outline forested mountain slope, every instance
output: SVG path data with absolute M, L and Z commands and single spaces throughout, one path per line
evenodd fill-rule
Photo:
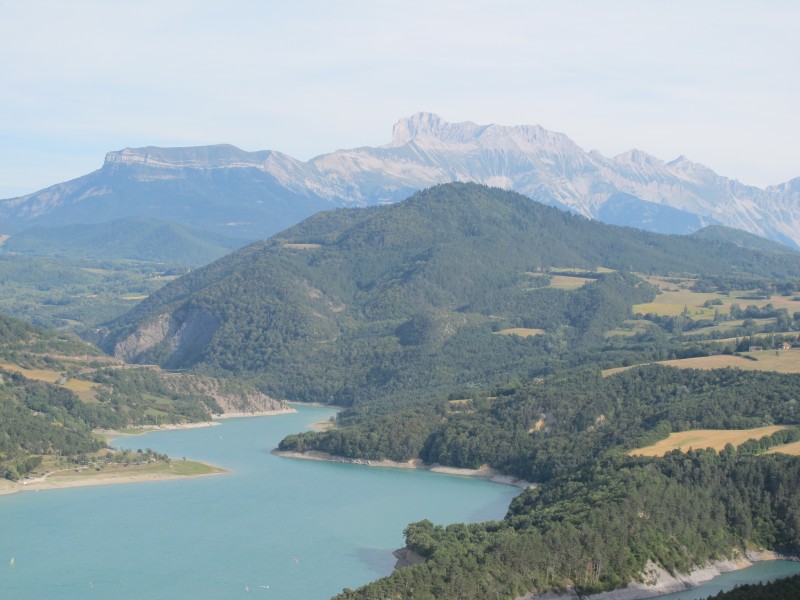
M 474 469 L 487 465 L 501 472 L 527 481 L 543 482 L 585 467 L 606 451 L 620 452 L 646 446 L 675 432 L 693 429 L 749 429 L 775 424 L 800 425 L 800 375 L 725 369 L 705 371 L 648 365 L 607 377 L 590 368 L 507 387 L 466 398 L 370 419 L 349 418 L 350 425 L 323 432 L 291 435 L 281 442 L 281 451 L 320 451 L 356 459 L 407 461 L 418 457 L 428 463 Z M 800 438 L 800 431 L 790 429 L 775 434 L 772 443 L 753 448 L 759 450 Z
M 785 245 L 740 230 L 718 225 L 709 225 L 688 235 L 711 241 L 715 241 L 725 243 L 731 243 L 741 247 L 759 251 L 774 253 L 779 253 L 796 252 L 797 250 Z
M 450 390 L 456 385 L 499 383 L 515 375 L 525 377 L 549 371 L 556 364 L 579 364 L 605 331 L 619 324 L 629 313 L 631 304 L 652 298 L 655 290 L 627 272 L 726 274 L 744 272 L 778 276 L 800 272 L 800 257 L 748 251 L 734 245 L 609 226 L 538 204 L 518 194 L 471 184 L 447 184 L 419 193 L 404 202 L 386 206 L 321 213 L 268 240 L 251 245 L 166 286 L 120 320 L 111 323 L 103 347 L 119 357 L 176 368 L 197 367 L 209 372 L 237 373 L 254 377 L 270 395 L 300 400 L 313 400 L 350 405 L 382 398 L 411 398 Z M 551 288 L 546 270 L 571 268 L 590 270 L 588 285 L 572 290 Z M 540 334 L 527 337 L 495 335 L 513 326 L 534 329 Z
M 376 600 L 388 598 L 443 600 L 466 598 L 530 598 L 549 591 L 567 591 L 576 597 L 637 583 L 642 597 L 649 597 L 647 584 L 649 565 L 660 565 L 672 573 L 685 573 L 721 557 L 741 555 L 749 546 L 796 550 L 800 545 L 800 457 L 783 455 L 755 457 L 734 452 L 697 451 L 687 454 L 675 452 L 662 459 L 612 456 L 584 469 L 523 493 L 513 501 L 507 515 L 502 521 L 463 525 L 437 526 L 425 520 L 405 529 L 407 546 L 429 560 L 423 564 L 397 570 L 389 576 L 355 591 L 345 590 L 336 600 Z
M 518 598 L 528 593 L 570 588 L 577 596 L 639 582 L 651 563 L 685 574 L 711 560 L 743 554 L 747 548 L 764 547 L 791 553 L 800 550 L 800 457 L 762 453 L 800 439 L 799 375 L 745 372 L 736 370 L 688 371 L 650 365 L 605 378 L 588 370 L 528 383 L 483 397 L 441 404 L 428 412 L 408 411 L 319 434 L 290 435 L 280 446 L 285 449 L 325 451 L 362 458 L 390 457 L 404 461 L 414 456 L 439 464 L 474 468 L 483 465 L 542 484 L 517 496 L 503 521 L 468 525 L 435 526 L 426 520 L 406 528 L 407 547 L 429 560 L 424 564 L 398 570 L 390 576 L 354 592 L 347 590 L 338 598 Z M 712 450 L 675 451 L 662 458 L 630 457 L 628 450 L 649 444 L 675 430 L 748 428 L 774 423 L 787 426 L 770 436 L 716 452 Z

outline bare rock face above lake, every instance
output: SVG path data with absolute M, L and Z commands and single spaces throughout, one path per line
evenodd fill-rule
M 296 412 L 287 402 L 275 399 L 253 387 L 233 383 L 223 380 L 191 374 L 173 373 L 166 373 L 165 378 L 168 384 L 175 390 L 183 393 L 187 392 L 212 398 L 222 411 L 221 416 L 242 416 L 260 414 Z
M 25 196 L 0 201 L 0 233 L 15 232 L 30 226 L 105 221 L 121 217 L 140 216 L 168 219 L 200 229 L 250 240 L 267 237 L 324 208 L 373 205 L 401 200 L 420 189 L 455 181 L 474 182 L 516 191 L 538 201 L 611 223 L 666 233 L 686 234 L 713 223 L 743 230 L 796 248 L 800 243 L 800 178 L 762 189 L 725 177 L 682 156 L 668 162 L 637 149 L 612 157 L 585 151 L 563 133 L 551 132 L 537 125 L 479 125 L 471 122 L 451 123 L 432 113 L 418 113 L 396 122 L 391 141 L 383 146 L 338 150 L 303 162 L 276 151 L 248 152 L 229 145 L 182 148 L 130 148 L 108 153 L 102 167 L 93 173 Z
M 398 569 L 416 565 L 426 562 L 425 558 L 407 547 L 403 547 L 394 551 L 393 554 L 397 559 L 394 569 Z
M 188 360 L 208 343 L 219 327 L 219 323 L 209 312 L 199 309 L 183 309 L 170 314 L 161 314 L 152 319 L 116 344 L 113 352 L 116 357 L 129 362 L 154 362 L 149 359 L 155 353 L 165 354 L 171 358 L 165 364 L 168 368 L 171 363 L 179 364 Z
M 662 567 L 651 561 L 647 562 L 641 581 L 633 581 L 626 587 L 589 595 L 585 595 L 569 591 L 562 593 L 549 592 L 544 594 L 528 594 L 516 600 L 576 600 L 580 598 L 587 600 L 638 600 L 646 598 L 653 598 L 692 589 L 722 574 L 752 566 L 752 562 L 743 556 L 731 559 L 724 559 L 710 563 L 698 568 L 687 574 L 676 573 L 672 574 Z

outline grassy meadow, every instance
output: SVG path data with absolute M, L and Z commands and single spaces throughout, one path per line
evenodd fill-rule
M 695 292 L 690 288 L 696 281 L 688 278 L 672 278 L 649 276 L 641 276 L 649 283 L 658 287 L 661 292 L 653 302 L 633 305 L 633 313 L 642 315 L 652 313 L 661 316 L 678 316 L 685 313 L 694 320 L 713 319 L 717 309 L 721 315 L 729 315 L 731 304 L 738 304 L 743 308 L 750 305 L 761 307 L 771 304 L 777 309 L 785 308 L 791 313 L 800 310 L 800 303 L 791 297 L 774 294 L 769 298 L 757 298 L 753 290 L 736 290 L 726 294 L 715 292 Z M 722 301 L 719 305 L 703 306 L 707 301 Z

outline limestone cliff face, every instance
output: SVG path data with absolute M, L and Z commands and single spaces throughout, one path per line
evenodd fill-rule
M 132 333 L 117 343 L 114 348 L 114 356 L 128 362 L 146 363 L 157 362 L 168 367 L 179 367 L 191 362 L 192 358 L 202 353 L 220 325 L 216 318 L 207 311 L 199 309 L 180 309 L 172 313 L 163 313 L 141 325 Z

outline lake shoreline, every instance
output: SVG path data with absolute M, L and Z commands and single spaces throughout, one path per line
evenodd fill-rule
M 574 600 L 579 598 L 583 600 L 640 600 L 660 597 L 690 590 L 710 581 L 720 575 L 748 568 L 759 562 L 779 560 L 798 561 L 798 557 L 785 555 L 768 550 L 750 551 L 732 558 L 711 561 L 685 574 L 680 573 L 673 575 L 652 561 L 648 561 L 641 581 L 633 581 L 625 587 L 589 595 L 582 595 L 575 591 L 560 592 L 530 593 L 517 598 L 516 600 Z
M 210 470 L 204 473 L 186 474 L 166 472 L 137 472 L 136 465 L 129 467 L 127 471 L 99 472 L 86 469 L 87 473 L 82 476 L 59 477 L 56 470 L 36 478 L 18 481 L 0 480 L 0 496 L 18 493 L 43 491 L 81 487 L 138 483 L 184 479 L 191 479 L 228 474 L 228 470 L 217 466 L 195 461 L 187 461 L 202 466 Z M 70 468 L 62 471 L 75 471 Z
M 527 489 L 536 485 L 524 480 L 502 474 L 489 467 L 484 467 L 480 469 L 468 469 L 449 467 L 436 464 L 427 464 L 419 459 L 414 459 L 404 462 L 385 460 L 356 459 L 337 456 L 318 451 L 302 452 L 282 451 L 275 449 L 271 453 L 279 457 L 362 465 L 373 467 L 428 470 L 437 473 L 477 478 L 497 483 L 514 486 L 523 489 Z
M 222 420 L 233 418 L 242 418 L 274 416 L 297 413 L 296 409 L 290 407 L 273 410 L 246 412 L 241 412 L 235 411 L 212 415 L 211 420 L 207 421 L 201 421 L 173 424 L 133 426 L 124 431 L 109 429 L 96 429 L 93 433 L 112 439 L 117 437 L 141 435 L 158 431 L 164 431 L 190 429 L 218 426 Z
M 298 411 L 295 409 L 290 407 L 288 408 L 283 408 L 274 410 L 247 412 L 235 411 L 227 412 L 212 416 L 213 420 L 211 424 L 213 425 L 220 424 L 215 421 L 233 418 L 244 418 L 268 416 L 275 416 L 287 414 L 292 414 Z
M 408 523 L 424 518 L 443 523 L 502 518 L 517 489 L 464 478 L 416 476 L 414 472 L 351 468 L 328 464 L 285 460 L 267 453 L 288 435 L 308 429 L 310 423 L 323 421 L 334 412 L 326 407 L 296 407 L 299 412 L 275 418 L 224 420 L 221 427 L 157 433 L 148 436 L 119 438 L 116 445 L 130 452 L 146 447 L 180 458 L 171 462 L 178 471 L 181 455 L 230 468 L 228 476 L 150 485 L 91 487 L 71 491 L 0 496 L 0 505 L 10 518 L 0 520 L 0 550 L 6 565 L 16 556 L 14 569 L 6 566 L 0 594 L 20 600 L 39 600 L 45 596 L 79 600 L 89 595 L 125 598 L 188 598 L 212 600 L 263 595 L 289 600 L 332 597 L 346 588 L 356 589 L 391 571 L 394 559 L 389 552 L 403 543 L 397 536 Z
M 136 472 L 136 466 L 130 467 L 130 471 L 122 473 L 118 472 L 106 473 L 86 470 L 86 474 L 82 476 L 71 475 L 68 479 L 58 476 L 56 471 L 47 473 L 39 477 L 17 481 L 0 479 L 0 496 L 24 492 L 41 491 L 79 487 L 136 483 L 205 477 L 229 473 L 227 469 L 214 465 L 197 461 L 191 461 L 209 469 L 207 473 L 193 474 Z M 231 412 L 213 416 L 211 421 L 204 421 L 153 426 L 136 426 L 124 431 L 105 429 L 94 430 L 95 434 L 104 438 L 110 445 L 115 438 L 130 437 L 161 431 L 185 430 L 211 427 L 221 425 L 220 420 L 231 418 L 241 418 L 271 416 L 296 413 L 295 408 L 283 408 L 278 410 L 247 412 Z M 62 471 L 74 471 L 73 467 Z

